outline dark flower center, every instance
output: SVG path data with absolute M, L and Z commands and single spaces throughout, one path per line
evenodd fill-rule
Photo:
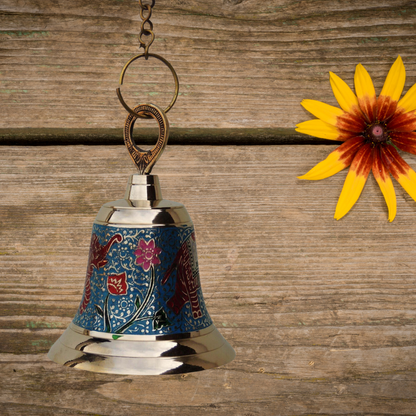
M 366 131 L 365 131 L 367 138 L 375 144 L 388 141 L 389 137 L 386 130 L 384 123 L 376 123 L 367 127 Z

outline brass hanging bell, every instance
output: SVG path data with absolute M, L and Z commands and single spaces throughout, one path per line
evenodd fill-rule
M 157 106 L 146 104 L 135 107 L 126 120 L 124 137 L 131 156 L 140 172 L 130 177 L 124 199 L 106 203 L 101 208 L 94 222 L 83 297 L 75 317 L 62 336 L 57 340 L 48 353 L 50 359 L 62 365 L 95 372 L 121 374 L 151 375 L 184 373 L 203 370 L 226 364 L 235 357 L 235 352 L 214 326 L 206 308 L 200 284 L 194 226 L 184 205 L 163 199 L 158 177 L 149 173 L 167 143 L 169 127 L 165 113 Z M 132 137 L 132 130 L 138 115 L 155 117 L 159 125 L 159 138 L 152 151 L 144 151 L 136 146 Z

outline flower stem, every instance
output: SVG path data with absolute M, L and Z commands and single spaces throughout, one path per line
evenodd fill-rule
M 117 334 L 122 333 L 128 328 L 136 321 L 145 319 L 146 318 L 139 319 L 139 318 L 142 313 L 147 307 L 154 289 L 155 283 L 155 274 L 154 267 L 152 264 L 151 269 L 151 273 L 149 289 L 148 289 L 147 293 L 143 302 L 131 318 L 122 326 L 115 332 Z
M 111 321 L 109 315 L 108 306 L 109 294 L 107 294 L 104 304 L 104 327 L 105 332 L 111 332 Z

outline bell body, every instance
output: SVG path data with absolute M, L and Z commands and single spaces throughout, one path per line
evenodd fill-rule
M 101 208 L 94 222 L 83 297 L 74 320 L 49 351 L 49 358 L 63 365 L 96 372 L 122 374 L 173 374 L 203 370 L 225 364 L 234 358 L 235 352 L 214 326 L 206 308 L 201 290 L 194 227 L 184 205 L 162 199 L 158 177 L 153 175 L 131 175 L 124 199 L 107 203 Z

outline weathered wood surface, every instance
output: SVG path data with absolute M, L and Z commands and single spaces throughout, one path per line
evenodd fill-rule
M 181 96 L 169 116 L 172 126 L 184 129 L 235 128 L 263 129 L 290 128 L 310 117 L 299 104 L 303 98 L 312 98 L 335 104 L 329 82 L 328 71 L 334 71 L 352 85 L 355 65 L 361 62 L 370 71 L 379 92 L 390 66 L 398 54 L 402 55 L 407 71 L 406 90 L 416 82 L 416 50 L 415 45 L 416 3 L 409 0 L 272 0 L 268 1 L 240 0 L 157 0 L 152 19 L 156 35 L 151 51 L 167 58 L 177 70 L 181 83 Z M 119 75 L 124 64 L 139 52 L 137 36 L 140 30 L 139 6 L 137 0 L 41 0 L 2 0 L 0 4 L 0 128 L 32 128 L 104 129 L 121 127 L 126 115 L 115 94 Z M 137 61 L 129 68 L 122 90 L 130 106 L 149 101 L 164 107 L 170 101 L 173 90 L 173 82 L 168 70 L 154 62 Z
M 0 383 L 0 415 L 8 415 L 206 415 L 416 415 L 416 315 L 415 278 L 416 203 L 396 184 L 398 215 L 393 223 L 388 223 L 386 207 L 376 182 L 370 178 L 358 203 L 345 218 L 337 222 L 332 217 L 346 172 L 320 182 L 303 182 L 295 178 L 327 155 L 331 148 L 327 146 L 222 147 L 169 147 L 153 171 L 160 176 L 165 198 L 183 202 L 194 221 L 197 233 L 201 278 L 207 307 L 216 325 L 237 351 L 237 358 L 225 367 L 185 376 L 133 377 L 94 374 L 61 367 L 47 360 L 46 353 L 74 316 L 82 295 L 92 222 L 100 206 L 123 195 L 128 175 L 134 171 L 124 147 L 119 146 L 93 147 L 71 146 L 67 147 L 2 147 L 0 155 L 0 280 Z M 405 159 L 415 168 L 416 157 L 407 155 Z

